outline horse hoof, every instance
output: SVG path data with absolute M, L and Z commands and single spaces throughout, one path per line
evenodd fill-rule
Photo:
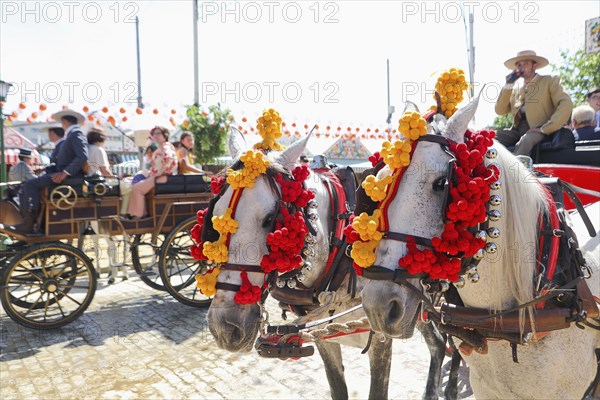
M 123 282 L 124 281 L 129 280 L 129 277 L 126 275 L 122 277 Z
M 115 279 L 114 277 L 110 277 L 108 281 L 108 284 L 111 285 L 115 283 Z

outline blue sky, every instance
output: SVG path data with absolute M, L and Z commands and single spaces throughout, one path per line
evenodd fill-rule
M 486 125 L 494 119 L 493 102 L 507 72 L 502 62 L 520 50 L 533 49 L 553 62 L 559 62 L 559 49 L 574 49 L 583 46 L 585 20 L 600 16 L 600 1 L 466 1 L 431 2 L 413 1 L 284 1 L 202 2 L 199 26 L 199 64 L 202 104 L 222 103 L 233 110 L 238 119 L 245 116 L 253 122 L 264 107 L 276 107 L 286 121 L 352 126 L 384 125 L 387 111 L 386 58 L 391 62 L 391 99 L 397 110 L 393 120 L 395 126 L 406 100 L 412 100 L 424 108 L 433 103 L 427 92 L 432 90 L 438 73 L 451 67 L 467 68 L 465 30 L 461 8 L 473 9 L 475 18 L 476 87 L 488 86 L 476 118 L 477 125 Z M 192 1 L 109 1 L 0 2 L 0 78 L 16 85 L 5 109 L 12 112 L 20 101 L 45 103 L 51 111 L 72 100 L 76 108 L 92 102 L 92 108 L 125 106 L 130 112 L 135 106 L 136 60 L 133 16 L 140 18 L 143 99 L 148 109 L 159 108 L 162 113 L 157 118 L 166 118 L 165 111 L 193 103 Z M 540 73 L 552 73 L 548 66 Z

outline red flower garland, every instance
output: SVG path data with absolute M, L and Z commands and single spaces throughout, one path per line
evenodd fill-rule
M 440 237 L 432 237 L 432 244 L 435 251 L 418 249 L 413 241 L 409 241 L 407 254 L 399 260 L 399 265 L 404 268 L 412 274 L 423 272 L 428 273 L 431 279 L 447 279 L 454 282 L 458 280 L 461 267 L 461 258 L 450 258 L 446 255 L 469 257 L 473 256 L 477 251 L 485 246 L 485 241 L 475 237 L 467 229 L 485 221 L 487 216 L 485 203 L 490 199 L 490 191 L 489 184 L 499 178 L 499 169 L 495 166 L 486 167 L 483 163 L 488 148 L 493 145 L 494 131 L 483 130 L 476 132 L 466 131 L 464 143 L 451 143 L 450 148 L 456 158 L 454 174 L 457 183 L 451 182 L 449 193 L 451 201 L 447 208 L 446 213 L 447 222 Z
M 234 296 L 234 301 L 238 304 L 253 304 L 260 301 L 262 293 L 261 288 L 258 286 L 252 285 L 248 278 L 248 273 L 244 271 L 240 273 L 242 283 L 240 289 Z
M 293 181 L 285 181 L 281 173 L 276 176 L 276 181 L 281 185 L 282 200 L 283 202 L 292 203 L 299 207 L 306 207 L 309 201 L 315 197 L 314 193 L 303 188 L 303 182 L 307 179 L 310 174 L 310 172 L 307 165 L 302 165 L 294 168 L 292 172 Z
M 305 238 L 308 232 L 304 219 L 303 214 L 299 211 L 292 215 L 289 212 L 286 208 L 282 207 L 280 212 L 284 222 L 277 221 L 275 231 L 267 235 L 267 244 L 270 249 L 270 253 L 265 255 L 261 261 L 261 267 L 267 273 L 276 270 L 280 273 L 285 273 L 300 267 L 302 261 L 301 252 L 304 246 Z

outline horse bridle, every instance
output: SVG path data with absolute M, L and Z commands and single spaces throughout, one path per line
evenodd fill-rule
M 389 280 L 401 285 L 406 285 L 418 292 L 421 297 L 423 297 L 422 292 L 407 281 L 410 279 L 426 279 L 428 275 L 424 273 L 416 274 L 412 274 L 402 268 L 398 268 L 392 270 L 379 266 L 374 265 L 363 270 L 363 276 L 368 279 L 375 280 Z M 450 182 L 454 180 L 454 167 L 456 163 L 455 155 L 450 150 L 450 145 L 458 143 L 437 133 L 435 134 L 426 134 L 418 138 L 415 142 L 424 142 L 437 143 L 450 158 L 444 184 L 444 198 L 442 204 L 442 214 L 444 219 L 450 196 L 449 195 Z M 387 231 L 383 233 L 383 239 L 391 240 L 403 243 L 407 243 L 412 240 L 418 245 L 433 249 L 432 239 L 399 232 Z M 432 292 L 443 291 L 448 288 L 449 284 L 445 282 L 443 283 L 433 281 L 421 284 Z M 480 258 L 470 257 L 466 259 L 462 257 L 462 263 L 461 273 L 463 273 L 467 266 L 472 265 L 476 266 L 479 262 Z M 487 221 L 483 223 L 482 229 L 487 228 Z
M 219 265 L 221 271 L 252 272 L 265 274 L 264 284 L 261 287 L 261 298 L 259 302 L 259 306 L 263 306 L 269 293 L 270 287 L 276 279 L 278 275 L 277 271 L 275 270 L 268 273 L 264 271 L 260 265 L 252 264 L 241 264 L 226 262 Z M 212 227 L 211 219 L 212 217 L 214 206 L 221 198 L 227 190 L 230 185 L 224 185 L 220 192 L 211 201 L 204 219 L 206 221 L 202 235 L 202 241 L 215 240 L 215 236 L 219 237 Z M 283 203 L 282 198 L 281 191 L 274 178 L 268 171 L 265 175 L 272 191 L 275 195 L 279 206 L 278 210 L 281 210 L 281 205 L 286 205 L 291 214 L 301 210 L 306 219 L 306 213 L 302 210 L 290 203 Z M 217 282 L 214 288 L 229 291 L 238 292 L 242 286 L 225 282 Z M 274 230 L 277 220 L 282 217 L 279 211 L 277 215 L 273 220 L 271 224 L 270 233 Z M 279 171 L 287 179 L 292 179 L 291 174 L 283 171 Z M 307 227 L 313 228 L 310 224 L 307 224 Z M 239 202 L 240 195 L 236 202 Z

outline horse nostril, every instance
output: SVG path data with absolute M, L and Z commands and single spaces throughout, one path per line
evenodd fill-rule
M 399 320 L 402 316 L 403 315 L 403 311 L 401 306 L 399 302 L 395 300 L 392 300 L 389 305 L 388 322 L 389 324 L 393 324 Z

